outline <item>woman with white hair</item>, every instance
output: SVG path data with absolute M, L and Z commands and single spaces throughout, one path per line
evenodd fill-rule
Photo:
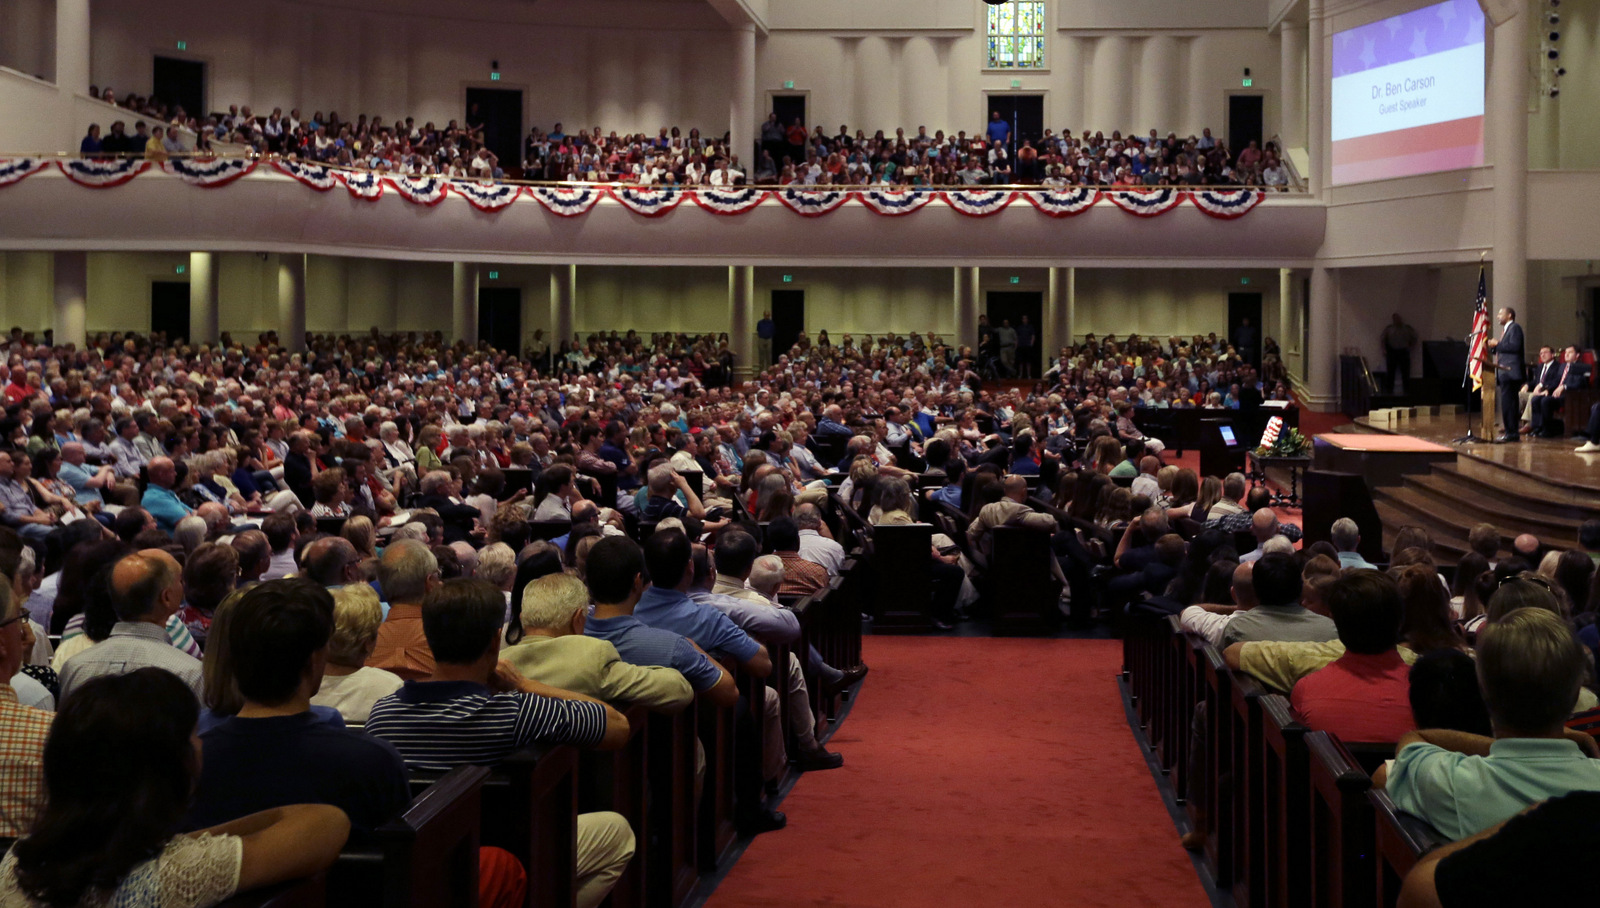
M 400 677 L 389 671 L 364 665 L 375 646 L 382 617 L 378 596 L 369 584 L 350 584 L 330 590 L 334 603 L 334 630 L 328 645 L 326 667 L 321 685 L 311 704 L 337 709 L 349 727 L 364 725 L 374 703 L 399 689 L 404 683 Z

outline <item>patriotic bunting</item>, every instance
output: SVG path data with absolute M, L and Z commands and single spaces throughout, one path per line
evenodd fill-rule
M 1099 191 L 1089 187 L 1076 187 L 1063 190 L 1046 189 L 1041 191 L 1023 193 L 1030 203 L 1040 211 L 1052 217 L 1060 218 L 1075 215 L 1087 210 L 1099 200 L 1102 195 Z
M 440 204 L 449 195 L 449 182 L 443 178 L 436 176 L 416 177 L 402 175 L 387 177 L 388 184 L 407 201 L 429 207 Z
M 1008 190 L 957 189 L 940 193 L 948 205 L 963 214 L 974 217 L 986 217 L 997 213 L 1008 207 L 1015 198 L 1016 192 Z
M 617 187 L 610 190 L 611 196 L 631 211 L 646 217 L 659 217 L 670 211 L 683 201 L 683 191 L 675 187 Z
M 562 217 L 571 217 L 581 215 L 591 210 L 604 194 L 604 190 L 598 187 L 577 185 L 571 188 L 561 187 L 524 187 L 524 191 L 530 195 L 551 212 Z
M 1113 190 L 1104 194 L 1113 204 L 1127 212 L 1143 217 L 1153 217 L 1164 213 L 1180 204 L 1183 200 L 1184 193 L 1172 188 L 1162 188 L 1153 190 Z
M 91 188 L 109 188 L 122 185 L 147 170 L 150 165 L 148 161 L 132 158 L 113 159 L 71 159 L 57 162 L 58 168 L 73 182 Z
M 0 187 L 11 185 L 47 167 L 49 162 L 35 158 L 8 158 L 0 160 Z
M 310 164 L 289 160 L 276 160 L 272 162 L 276 169 L 305 185 L 322 192 L 328 191 L 340 184 L 333 170 L 319 164 Z
M 905 190 L 871 190 L 858 193 L 858 198 L 865 206 L 882 215 L 893 216 L 902 216 L 919 210 L 935 199 L 940 194 L 935 191 L 915 189 Z
M 746 213 L 775 196 L 782 205 L 801 216 L 820 217 L 853 200 L 878 215 L 894 217 L 912 214 L 939 200 L 963 215 L 982 218 L 998 214 L 1022 196 L 1038 211 L 1054 218 L 1064 218 L 1084 212 L 1103 200 L 1139 217 L 1157 217 L 1188 201 L 1211 218 L 1239 219 L 1264 201 L 1267 193 L 1253 189 L 1100 189 L 1084 187 L 1026 189 L 950 188 L 894 188 L 852 189 L 796 186 L 781 189 L 611 185 L 521 186 L 497 182 L 381 174 L 367 171 L 337 170 L 318 163 L 274 159 L 271 166 L 301 183 L 324 193 L 341 184 L 357 199 L 378 200 L 387 185 L 412 204 L 435 207 L 453 192 L 482 212 L 499 212 L 525 193 L 562 218 L 583 215 L 608 195 L 628 211 L 654 219 L 690 200 L 709 213 L 728 216 Z M 256 171 L 256 158 L 172 159 L 161 164 L 162 169 L 187 184 L 208 188 L 225 186 Z M 124 184 L 152 166 L 143 159 L 81 159 L 56 160 L 57 168 L 74 183 L 95 188 L 108 188 Z M 15 184 L 50 165 L 44 158 L 0 158 L 0 187 Z
M 701 188 L 688 193 L 691 199 L 703 209 L 719 215 L 738 215 L 750 210 L 764 202 L 770 195 L 769 191 L 751 188 L 734 189 L 712 188 Z
M 468 201 L 475 209 L 485 212 L 497 212 L 511 204 L 522 194 L 517 186 L 500 183 L 460 180 L 451 182 L 451 190 Z
M 345 185 L 351 196 L 370 201 L 375 201 L 382 197 L 384 189 L 384 180 L 378 173 L 367 171 L 340 171 L 337 176 Z
M 227 185 L 253 171 L 258 163 L 253 159 L 232 158 L 222 159 L 214 158 L 192 159 L 179 159 L 167 160 L 161 164 L 163 170 L 189 184 L 206 188 L 214 188 Z
M 1207 214 L 1220 219 L 1232 219 L 1240 217 L 1251 210 L 1264 199 L 1266 193 L 1256 190 L 1242 189 L 1238 190 L 1200 190 L 1187 193 L 1191 202 Z
M 855 193 L 847 191 L 821 189 L 817 190 L 786 188 L 774 193 L 781 203 L 797 213 L 809 217 L 818 217 L 832 212 L 849 200 Z

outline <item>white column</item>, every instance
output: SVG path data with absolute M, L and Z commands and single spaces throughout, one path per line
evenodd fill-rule
M 1328 154 L 1328 122 L 1326 100 L 1328 87 L 1325 83 L 1327 71 L 1323 11 L 1323 0 L 1309 0 L 1308 15 L 1308 63 L 1306 80 L 1307 104 L 1307 151 L 1309 159 L 1309 173 L 1305 175 L 1311 195 L 1318 196 L 1322 193 Z
M 280 345 L 291 352 L 304 352 L 306 329 L 306 256 L 302 254 L 280 254 L 278 262 L 278 339 Z
M 753 151 L 757 117 L 755 104 L 756 84 L 756 36 L 754 23 L 742 23 L 733 29 L 733 47 L 730 89 L 730 143 L 734 154 L 753 169 L 756 159 Z
M 938 54 L 935 47 L 936 38 L 910 37 L 905 44 L 902 66 L 906 72 L 918 75 L 902 81 L 903 98 L 900 118 L 897 124 L 905 129 L 908 137 L 915 136 L 917 126 L 927 126 L 930 137 L 947 122 L 945 92 L 929 75 L 940 72 Z
M 730 266 L 728 270 L 729 286 L 729 335 L 735 362 L 734 370 L 736 381 L 746 381 L 756 372 L 756 350 L 754 308 L 754 266 Z
M 452 331 L 448 341 L 465 340 L 469 346 L 475 346 L 477 341 L 478 303 L 478 267 L 474 263 L 454 262 L 452 276 Z
M 1293 325 L 1292 314 L 1293 282 L 1293 270 L 1288 268 L 1279 268 L 1278 308 L 1277 323 L 1273 336 L 1277 339 L 1281 359 L 1287 368 L 1289 351 L 1299 345 L 1292 342 L 1290 334 Z
M 54 339 L 56 347 L 71 344 L 81 349 L 85 342 L 87 279 L 87 252 L 57 252 L 53 254 L 54 314 Z
M 1527 200 L 1529 69 L 1524 39 L 1527 22 L 1525 0 L 1514 0 L 1515 9 L 1509 17 L 1493 27 L 1488 93 L 1487 130 L 1493 144 L 1488 150 L 1492 156 L 1494 180 L 1493 203 L 1494 240 L 1491 299 L 1495 308 L 1510 306 L 1526 318 L 1527 246 L 1526 218 Z
M 190 279 L 190 345 L 215 344 L 218 339 L 218 292 L 219 264 L 216 254 L 208 252 L 191 252 L 189 265 Z
M 1050 267 L 1047 271 L 1047 289 L 1045 301 L 1041 345 L 1042 354 L 1041 362 L 1047 367 L 1051 358 L 1056 356 L 1061 348 L 1070 344 L 1073 335 L 1072 288 L 1075 277 L 1075 268 Z
M 1142 120 L 1128 125 L 1135 136 L 1144 137 L 1151 128 L 1157 129 L 1162 136 L 1179 130 L 1175 109 L 1177 98 L 1176 94 L 1178 54 L 1177 40 L 1169 35 L 1153 35 L 1143 41 L 1138 111 Z
M 550 295 L 551 317 L 551 334 L 550 341 L 552 350 L 558 349 L 562 340 L 571 341 L 575 330 L 575 299 L 576 265 L 556 265 L 551 267 Z
M 1304 103 L 1307 81 L 1305 73 L 1306 47 L 1306 29 L 1298 24 L 1285 21 L 1280 27 L 1279 35 L 1281 76 L 1280 81 L 1280 119 L 1279 134 L 1286 148 L 1302 147 L 1305 142 L 1305 110 Z
M 1128 89 L 1129 75 L 1129 40 L 1119 35 L 1104 35 L 1099 38 L 1096 44 L 1092 77 L 1092 93 L 1089 100 L 1089 110 L 1093 129 L 1103 129 L 1100 123 L 1123 123 L 1129 109 Z
M 977 267 L 958 267 L 953 268 L 954 285 L 953 293 L 955 316 L 955 336 L 957 345 L 976 348 L 978 341 L 977 324 L 978 326 L 979 271 Z
M 55 0 L 55 81 L 61 93 L 58 97 L 58 120 L 55 129 L 61 149 L 76 149 L 79 136 L 71 113 L 74 95 L 87 92 L 91 78 L 90 0 Z
M 1310 314 L 1307 343 L 1302 360 L 1305 380 L 1310 398 L 1308 402 L 1314 410 L 1327 412 L 1337 405 L 1338 352 L 1335 348 L 1338 283 L 1338 274 L 1334 269 L 1318 266 L 1312 269 L 1310 285 Z

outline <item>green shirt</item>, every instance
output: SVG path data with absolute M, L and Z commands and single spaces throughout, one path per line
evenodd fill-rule
M 1488 757 L 1466 755 L 1424 743 L 1413 743 L 1401 749 L 1387 777 L 1386 790 L 1397 809 L 1422 818 L 1452 840 L 1464 838 L 1512 817 L 1533 803 L 1577 790 L 1600 791 L 1600 761 L 1586 757 L 1575 742 L 1563 739 L 1508 738 L 1494 741 Z

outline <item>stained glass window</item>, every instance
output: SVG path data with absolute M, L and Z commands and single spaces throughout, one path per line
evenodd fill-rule
M 1003 4 L 987 6 L 988 69 L 1043 69 L 1045 65 L 1045 3 L 1041 0 L 1010 0 Z

